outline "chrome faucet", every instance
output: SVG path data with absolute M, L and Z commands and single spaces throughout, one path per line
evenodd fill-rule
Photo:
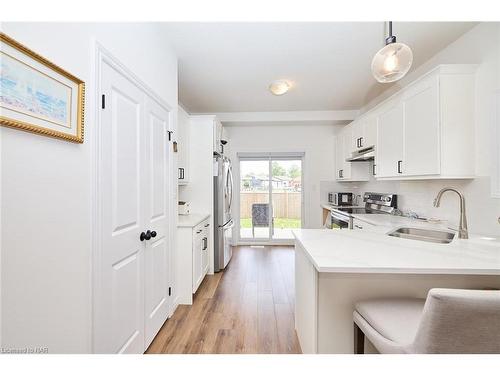
M 466 215 L 465 199 L 462 193 L 457 190 L 453 188 L 448 188 L 448 187 L 440 190 L 434 200 L 434 206 L 439 208 L 442 194 L 447 191 L 455 192 L 459 196 L 460 200 L 460 212 L 459 231 L 458 229 L 460 239 L 468 239 L 468 231 Z

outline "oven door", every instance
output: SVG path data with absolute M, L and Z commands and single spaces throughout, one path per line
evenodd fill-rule
M 346 216 L 332 211 L 331 214 L 331 229 L 352 229 L 352 225 L 350 224 L 351 220 L 349 216 Z

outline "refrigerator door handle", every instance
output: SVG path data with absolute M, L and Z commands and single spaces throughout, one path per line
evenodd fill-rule
M 228 172 L 228 176 L 230 180 L 230 198 L 228 207 L 228 211 L 230 212 L 233 200 L 233 189 L 234 185 L 232 171 L 231 167 L 229 164 Z
M 232 218 L 230 219 L 225 223 L 224 224 L 219 226 L 219 228 L 221 228 L 225 229 L 229 228 L 229 227 L 228 223 L 229 224 L 232 226 L 230 227 L 234 226 L 234 222 Z
M 231 229 L 233 228 L 235 224 L 234 223 L 233 219 L 230 219 L 230 221 L 226 223 L 223 227 L 224 230 Z

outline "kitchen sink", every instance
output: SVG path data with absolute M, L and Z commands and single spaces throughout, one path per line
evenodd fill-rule
M 451 242 L 455 236 L 455 233 L 446 231 L 442 231 L 425 229 L 418 228 L 402 227 L 404 228 L 399 228 L 387 234 L 390 236 L 408 239 L 410 239 L 428 242 L 447 244 Z

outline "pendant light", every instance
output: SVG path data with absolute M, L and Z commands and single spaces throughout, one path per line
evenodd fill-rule
M 413 56 L 411 49 L 405 44 L 396 42 L 396 36 L 392 35 L 392 22 L 388 22 L 389 26 L 389 35 L 385 41 L 386 45 L 375 54 L 372 61 L 371 67 L 373 75 L 378 82 L 387 83 L 396 81 L 404 77 L 412 66 Z

